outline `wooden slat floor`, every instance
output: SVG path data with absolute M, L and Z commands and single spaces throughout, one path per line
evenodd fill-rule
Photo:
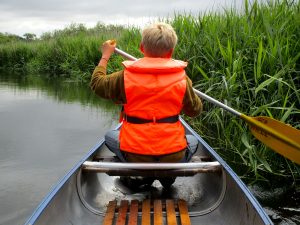
M 121 200 L 119 207 L 116 201 L 110 201 L 107 207 L 107 209 L 102 225 L 162 225 L 191 225 L 188 209 L 186 201 L 181 199 L 177 200 L 170 199 L 164 200 L 156 199 L 151 201 L 150 199 L 146 199 L 141 202 L 134 200 L 130 202 L 127 200 Z

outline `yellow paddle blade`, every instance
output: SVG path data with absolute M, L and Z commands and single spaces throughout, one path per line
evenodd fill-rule
M 300 165 L 300 130 L 294 128 L 281 122 L 271 118 L 262 116 L 252 118 L 241 113 L 241 118 L 251 125 L 250 129 L 252 133 L 256 138 L 275 151 L 280 154 L 294 162 Z

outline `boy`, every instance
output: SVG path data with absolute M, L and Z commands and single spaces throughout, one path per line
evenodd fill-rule
M 110 150 L 116 154 L 121 161 L 134 162 L 188 162 L 197 149 L 197 141 L 195 137 L 191 135 L 185 135 L 184 128 L 179 120 L 179 115 L 181 111 L 191 117 L 197 116 L 202 111 L 202 104 L 200 99 L 193 93 L 192 83 L 185 72 L 186 62 L 172 59 L 172 55 L 177 42 L 177 37 L 175 31 L 169 24 L 163 23 L 156 23 L 143 30 L 140 49 L 144 57 L 136 61 L 127 61 L 123 62 L 124 70 L 106 76 L 106 67 L 111 55 L 114 51 L 116 44 L 114 41 L 109 40 L 103 43 L 102 48 L 102 57 L 92 76 L 91 87 L 94 92 L 101 97 L 114 100 L 114 102 L 123 104 L 124 109 L 123 114 L 123 123 L 120 131 L 109 131 L 105 137 L 106 144 Z M 170 187 L 176 178 L 169 178 L 159 179 L 163 186 Z M 152 184 L 154 179 L 150 178 L 148 184 Z

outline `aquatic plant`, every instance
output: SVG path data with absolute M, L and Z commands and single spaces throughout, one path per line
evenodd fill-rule
M 299 40 L 300 32 L 299 2 L 286 2 L 272 1 L 259 5 L 256 1 L 250 6 L 246 0 L 244 14 L 234 10 L 226 11 L 222 14 L 213 13 L 197 17 L 177 15 L 173 21 L 173 25 L 180 37 L 176 54 L 178 58 L 182 58 L 189 61 L 188 73 L 194 80 L 195 87 L 241 112 L 251 116 L 264 115 L 294 126 L 299 129 L 300 78 L 299 73 L 300 51 L 300 44 Z M 242 121 L 214 106 L 205 102 L 205 111 L 199 120 L 190 121 L 198 132 L 203 135 L 210 144 L 219 150 L 220 154 L 241 174 L 253 173 L 256 179 L 264 179 L 266 173 L 279 175 L 285 170 L 284 176 L 289 175 L 299 180 L 299 167 L 268 149 L 249 134 L 248 128 Z

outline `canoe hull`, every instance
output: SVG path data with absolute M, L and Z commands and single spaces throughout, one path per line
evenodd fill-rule
M 104 140 L 99 142 L 59 183 L 46 197 L 26 223 L 27 224 L 56 224 L 60 225 L 69 224 L 102 224 L 108 202 L 112 200 L 142 200 L 147 198 L 156 199 L 184 199 L 188 204 L 190 218 L 192 224 L 227 225 L 260 225 L 273 224 L 260 205 L 253 196 L 245 185 L 231 169 L 213 149 L 209 146 L 183 121 L 182 122 L 186 128 L 186 132 L 194 135 L 199 139 L 198 155 L 212 158 L 214 161 L 218 161 L 222 166 L 222 171 L 211 173 L 201 173 L 191 177 L 177 177 L 176 181 L 171 189 L 167 191 L 162 187 L 158 181 L 154 182 L 153 186 L 145 190 L 139 191 L 132 191 L 122 184 L 118 176 L 109 176 L 104 173 L 97 173 L 82 170 L 82 163 L 88 160 L 92 160 L 96 156 L 107 157 L 112 155 L 104 144 Z

